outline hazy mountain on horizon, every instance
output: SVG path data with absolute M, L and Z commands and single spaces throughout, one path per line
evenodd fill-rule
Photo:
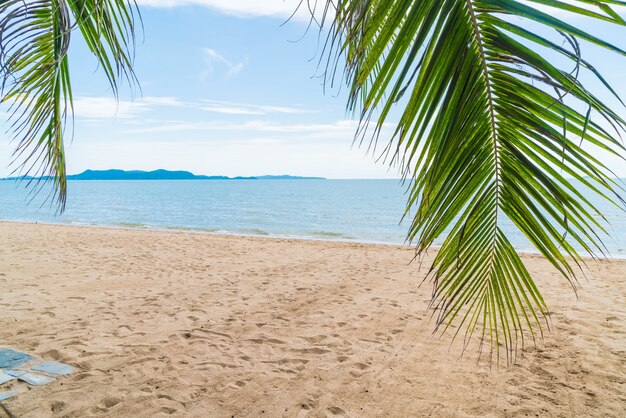
M 70 175 L 66 176 L 68 180 L 309 180 L 311 179 L 322 180 L 326 179 L 322 177 L 306 177 L 286 175 L 267 175 L 246 177 L 242 176 L 235 177 L 196 175 L 188 171 L 172 171 L 161 169 L 151 171 L 110 169 L 108 170 L 86 170 L 80 174 Z M 27 176 L 22 177 L 12 177 L 1 179 L 4 180 L 9 180 L 32 179 L 33 177 Z M 42 179 L 47 179 L 50 177 L 43 177 Z

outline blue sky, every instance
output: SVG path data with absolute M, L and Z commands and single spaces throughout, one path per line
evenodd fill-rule
M 332 178 L 398 178 L 397 170 L 375 160 L 364 148 L 352 147 L 352 140 L 356 124 L 345 111 L 346 91 L 323 90 L 317 66 L 317 31 L 313 28 L 307 35 L 305 12 L 281 26 L 296 7 L 298 0 L 139 0 L 144 24 L 144 34 L 139 36 L 136 52 L 136 71 L 142 91 L 122 88 L 120 102 L 115 101 L 105 79 L 77 34 L 73 38 L 70 59 L 75 101 L 74 141 L 66 145 L 69 174 L 88 169 L 181 169 L 209 175 L 248 175 L 271 174 L 316 175 Z M 626 60 L 616 60 L 602 68 L 626 98 Z M 8 175 L 12 146 L 6 135 L 0 137 L 0 177 Z M 609 162 L 619 175 L 626 175 L 622 161 Z M 617 45 L 625 47 L 625 38 L 612 28 Z M 598 55 L 591 60 L 602 64 L 603 56 Z

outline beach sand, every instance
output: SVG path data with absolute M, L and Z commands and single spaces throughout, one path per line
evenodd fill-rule
M 593 263 L 576 299 L 571 287 L 540 257 L 530 255 L 523 258 L 538 281 L 552 312 L 552 329 L 538 345 L 528 344 L 513 366 L 476 360 L 476 351 L 467 352 L 462 360 L 457 343 L 450 348 L 450 335 L 432 336 L 434 322 L 427 308 L 431 290 L 429 282 L 419 287 L 426 268 L 410 262 L 415 252 L 409 247 L 168 232 L 25 224 L 0 222 L 0 345 L 71 364 L 78 372 L 45 386 L 35 387 L 4 403 L 16 417 L 71 416 L 153 417 L 160 416 L 221 417 L 303 417 L 307 416 L 404 417 L 552 416 L 557 417 L 626 416 L 626 261 Z

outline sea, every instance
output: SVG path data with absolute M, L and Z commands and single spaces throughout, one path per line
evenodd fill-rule
M 407 184 L 397 180 L 212 180 L 98 181 L 76 180 L 68 181 L 68 198 L 65 212 L 59 214 L 56 206 L 46 199 L 46 189 L 34 196 L 22 183 L 0 180 L 0 220 L 125 228 L 183 231 L 202 233 L 245 235 L 410 245 L 406 238 L 410 223 L 411 213 L 403 219 L 407 197 Z M 609 221 L 608 228 L 610 235 L 602 237 L 612 258 L 626 258 L 626 213 L 621 209 L 599 201 L 597 207 Z M 503 228 L 516 249 L 522 252 L 536 252 L 532 246 L 513 224 L 504 222 Z M 441 245 L 443 238 L 434 245 Z

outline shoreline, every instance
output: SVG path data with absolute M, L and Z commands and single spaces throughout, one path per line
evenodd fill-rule
M 179 234 L 183 233 L 223 237 L 244 237 L 274 240 L 299 241 L 308 241 L 326 243 L 334 243 L 353 244 L 369 246 L 379 246 L 403 249 L 415 249 L 414 245 L 352 239 L 354 240 L 327 237 L 287 236 L 280 235 L 245 233 L 238 233 L 227 231 L 215 230 L 191 227 L 164 227 L 144 225 L 136 226 L 109 224 L 70 223 L 56 222 L 44 222 L 24 220 L 14 220 L 0 219 L 0 224 L 5 223 L 14 224 L 37 225 L 58 226 L 74 228 L 89 228 L 119 230 L 134 231 L 157 232 Z M 602 258 L 597 258 L 587 255 L 582 255 L 581 259 L 586 261 L 599 262 L 614 262 L 626 261 L 626 254 L 621 256 L 620 255 Z M 527 250 L 517 251 L 520 257 L 537 257 L 542 259 L 546 258 L 541 253 Z M 439 250 L 439 246 L 432 246 L 426 251 L 435 253 Z
M 299 417 L 450 416 L 622 416 L 626 392 L 620 372 L 626 364 L 626 262 L 614 261 L 590 265 L 577 295 L 541 256 L 522 256 L 551 310 L 550 331 L 534 343 L 527 341 L 513 365 L 490 363 L 485 356 L 478 362 L 474 343 L 461 358 L 463 339 L 451 343 L 451 334 L 433 335 L 434 323 L 429 306 L 432 288 L 428 283 L 420 286 L 434 253 L 426 254 L 423 268 L 411 261 L 415 251 L 410 247 L 339 242 L 75 226 L 0 222 L 0 340 L 3 346 L 75 367 L 75 373 L 43 386 L 28 388 L 21 382 L 6 382 L 0 390 L 17 389 L 18 395 L 2 403 L 17 417 L 70 416 L 150 417 L 171 415 L 184 417 L 279 416 Z
M 50 222 L 45 222 L 22 220 L 14 220 L 0 219 L 0 223 L 35 225 L 60 226 L 65 227 L 107 229 L 116 230 L 155 232 L 178 234 L 184 233 L 222 237 L 230 237 L 235 238 L 240 237 L 287 241 L 309 241 L 327 243 L 357 244 L 371 246 L 380 246 L 400 248 L 414 248 L 409 244 L 402 244 L 373 241 L 349 240 L 349 239 L 316 237 L 273 235 L 270 234 L 238 233 L 228 231 L 214 230 L 191 227 L 164 227 L 143 225 L 135 227 L 127 225 L 105 224 L 101 224 Z M 433 247 L 428 251 L 437 251 L 437 247 Z

